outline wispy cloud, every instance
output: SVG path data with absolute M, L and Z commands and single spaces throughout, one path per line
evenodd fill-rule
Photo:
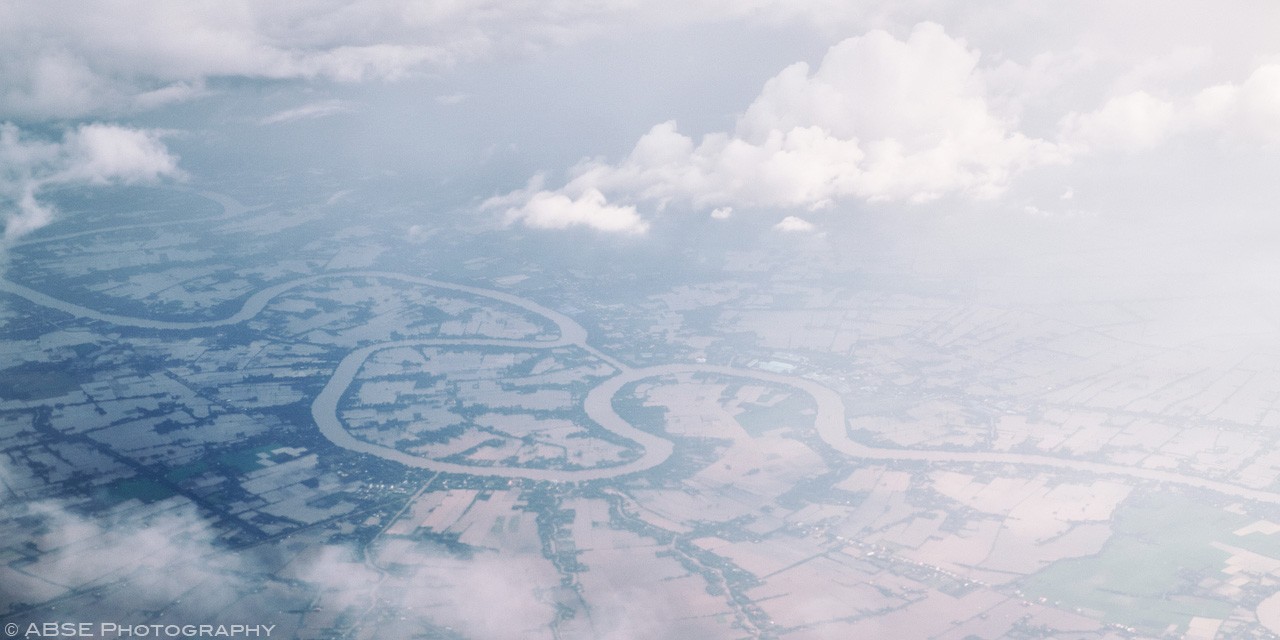
M 438 104 L 445 105 L 453 105 L 461 103 L 468 99 L 470 96 L 466 93 L 454 93 L 452 94 L 442 95 L 436 96 L 435 100 Z
M 334 99 L 330 99 L 306 104 L 296 107 L 279 111 L 260 119 L 258 124 L 265 125 L 280 124 L 299 120 L 323 118 L 337 114 L 352 111 L 352 107 L 346 102 Z
M 165 611 L 166 620 L 179 624 L 222 622 L 231 614 L 237 623 L 276 624 L 272 637 L 315 637 L 314 623 L 330 628 L 335 616 L 368 632 L 368 637 L 406 637 L 433 628 L 450 627 L 469 638 L 550 638 L 559 583 L 558 573 L 539 552 L 502 554 L 486 550 L 464 557 L 423 542 L 407 554 L 379 558 L 380 550 L 314 542 L 300 555 L 297 548 L 231 550 L 220 541 L 220 529 L 185 499 L 175 498 L 94 516 L 79 512 L 73 503 L 55 499 L 31 500 L 9 493 L 6 488 L 42 482 L 0 454 L 0 533 L 7 540 L 30 540 L 38 545 L 39 557 L 19 570 L 0 564 L 0 616 L 80 592 L 94 591 L 93 599 L 75 603 L 78 617 L 109 616 L 112 622 L 145 622 L 156 611 Z M 315 611 L 316 623 L 281 611 Z M 396 565 L 393 570 L 380 569 L 380 562 Z

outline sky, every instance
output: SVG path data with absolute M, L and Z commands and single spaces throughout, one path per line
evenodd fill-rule
M 663 0 L 515 1 L 153 0 L 0 0 L 0 217 L 5 245 L 52 224 L 75 226 L 50 195 L 63 187 L 167 185 L 249 194 L 243 172 L 333 176 L 320 201 L 356 197 L 370 175 L 416 199 L 434 192 L 437 209 L 398 220 L 411 235 L 447 221 L 554 246 L 569 238 L 611 250 L 654 250 L 678 237 L 753 236 L 761 248 L 829 261 L 875 259 L 1006 302 L 1167 299 L 1161 320 L 1175 340 L 1195 340 L 1220 331 L 1273 342 L 1280 333 L 1280 221 L 1280 4 L 1270 0 L 1001 1 Z M 197 515 L 177 514 L 173 519 L 109 536 L 115 558 L 166 540 L 159 558 L 196 555 L 208 561 L 191 568 L 234 587 L 237 558 L 219 554 Z M 342 579 L 342 597 L 358 597 L 362 567 L 334 550 L 311 565 L 311 580 Z M 34 505 L 62 536 L 105 527 L 50 504 Z M 457 584 L 458 593 L 503 591 L 519 581 L 518 568 L 488 584 Z M 517 623 L 540 624 L 547 611 L 519 611 Z M 486 617 L 462 610 L 458 625 L 486 624 Z
M 766 218 L 778 233 L 821 233 L 851 216 L 914 217 L 969 215 L 976 237 L 1015 233 L 1029 218 L 1074 219 L 1077 230 L 1100 224 L 1115 237 L 1153 228 L 1221 244 L 1258 238 L 1254 224 L 1274 232 L 1270 207 L 1280 134 L 1280 8 L 1266 1 L 1157 3 L 949 2 L 598 2 L 590 3 L 456 2 L 432 5 L 384 0 L 358 2 L 9 2 L 0 5 L 0 202 L 8 242 L 59 218 L 42 193 L 66 185 L 216 183 L 233 158 L 254 157 L 275 169 L 317 165 L 349 175 L 382 172 L 442 183 L 474 176 L 460 212 L 504 228 L 592 230 L 603 236 L 653 236 L 657 226 L 675 231 L 692 218 Z M 1160 259 L 1131 246 L 1132 258 L 1159 268 Z

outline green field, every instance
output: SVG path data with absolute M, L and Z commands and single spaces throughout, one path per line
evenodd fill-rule
M 131 499 L 137 499 L 145 503 L 151 503 L 175 495 L 174 491 L 168 486 L 146 478 L 135 477 L 119 481 L 112 484 L 107 488 L 108 494 L 114 501 L 122 502 Z
M 1192 616 L 1225 617 L 1235 608 L 1231 602 L 1195 594 L 1195 585 L 1206 576 L 1219 575 L 1229 554 L 1210 545 L 1215 541 L 1280 558 L 1280 538 L 1256 534 L 1237 536 L 1232 532 L 1257 519 L 1231 513 L 1185 496 L 1160 495 L 1141 498 L 1121 508 L 1113 522 L 1114 535 L 1096 556 L 1061 561 L 1030 577 L 1022 587 L 1031 597 L 1044 597 L 1065 607 L 1078 607 L 1102 612 L 1107 620 L 1159 633 L 1173 623 L 1184 629 Z
M 28 363 L 21 366 L 0 370 L 0 398 L 28 401 L 58 397 L 80 388 L 81 380 L 70 372 L 65 364 L 41 363 Z
M 195 461 L 170 469 L 165 475 L 166 479 L 175 483 L 180 483 L 192 477 L 200 475 L 211 470 L 221 470 L 230 471 L 236 474 L 244 474 L 262 467 L 262 459 L 258 454 L 271 451 L 282 445 L 272 443 L 245 449 L 224 452 L 212 458 Z

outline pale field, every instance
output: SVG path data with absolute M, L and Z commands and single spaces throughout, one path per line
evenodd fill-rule
M 835 524 L 850 516 L 854 510 L 852 506 L 820 503 L 809 503 L 798 509 L 787 514 L 783 522 L 801 527 L 824 526 Z
M 890 470 L 882 465 L 865 465 L 858 468 L 843 480 L 832 486 L 837 489 L 852 492 L 871 492 L 875 490 L 905 492 L 911 485 L 911 474 L 903 471 Z
M 838 489 L 866 494 L 857 504 L 850 509 L 848 517 L 833 526 L 833 530 L 836 535 L 851 539 L 861 539 L 868 534 L 911 518 L 919 509 L 908 503 L 906 493 L 912 482 L 911 475 L 905 472 L 887 469 L 880 465 L 868 465 L 852 472 L 848 478 L 834 485 Z
M 634 498 L 635 489 L 629 494 L 614 491 L 608 492 L 623 501 L 626 511 L 630 514 L 643 520 L 649 524 L 663 530 L 675 533 L 688 533 L 692 528 L 661 513 L 656 512 L 652 508 Z
M 492 491 L 486 500 L 475 500 L 467 511 L 448 527 L 447 532 L 459 534 L 459 542 L 473 546 L 495 549 L 521 550 L 526 552 L 540 549 L 534 514 L 516 509 L 520 498 L 519 491 Z
M 1027 575 L 1063 558 L 1088 556 L 1098 552 L 1110 537 L 1109 519 L 1132 489 L 1127 485 L 1099 480 L 1089 484 L 1060 483 L 1051 486 L 1049 478 L 1042 475 L 1029 478 L 995 478 L 987 482 L 977 481 L 971 475 L 939 471 L 931 475 L 933 490 L 967 507 L 997 518 L 969 519 L 967 526 L 955 533 L 930 532 L 935 541 L 919 541 L 915 553 L 907 552 L 907 556 L 960 573 L 980 577 L 974 570 Z
M 600 548 L 607 549 L 612 548 L 615 541 L 609 529 L 611 520 L 608 502 L 598 499 L 578 498 L 564 502 L 563 508 L 574 511 L 574 519 L 570 528 L 570 534 L 577 549 L 584 550 Z
M 1206 618 L 1200 617 L 1193 617 L 1188 624 L 1188 628 L 1184 636 L 1185 640 L 1214 640 L 1217 636 L 1218 630 L 1222 623 L 1221 619 Z
M 261 494 L 272 490 L 277 487 L 289 485 L 315 476 L 315 468 L 319 457 L 313 453 L 280 463 L 266 463 L 265 467 L 244 474 L 240 483 L 241 487 L 250 493 Z
M 693 485 L 707 487 L 712 490 L 734 488 L 757 495 L 770 500 L 792 488 L 797 481 L 823 473 L 827 468 L 821 457 L 807 446 L 794 440 L 777 437 L 763 436 L 759 438 L 735 440 L 716 461 L 701 470 L 686 482 Z
M 946 535 L 938 531 L 947 518 L 947 514 L 940 511 L 927 511 L 918 513 L 908 518 L 889 525 L 866 537 L 864 541 L 882 544 L 888 544 L 901 549 L 900 553 L 908 554 L 910 549 L 917 549 L 928 540 L 942 537 Z
M 903 494 L 886 490 L 875 490 L 864 501 L 850 509 L 848 517 L 832 526 L 833 534 L 849 539 L 874 541 L 876 532 L 914 518 L 919 511 L 917 507 L 909 503 Z
M 656 515 L 659 521 L 682 523 L 704 521 L 721 522 L 756 513 L 762 502 L 756 501 L 746 504 L 720 496 L 717 491 L 700 491 L 694 487 L 682 491 L 648 490 L 637 489 L 629 492 L 641 511 L 642 518 L 647 512 Z
M 667 409 L 667 417 L 664 427 L 667 433 L 674 436 L 721 438 L 736 440 L 749 439 L 749 436 L 733 417 L 739 410 L 724 405 L 720 399 L 728 385 L 695 382 L 690 375 L 678 376 L 675 384 L 657 383 L 637 388 L 637 393 L 642 395 L 647 406 L 657 406 Z
M 1112 637 L 1118 639 L 1125 636 L 1099 631 L 1101 625 L 1095 621 L 1080 615 L 1013 599 L 1008 599 L 968 619 L 937 636 L 937 640 L 964 640 L 968 638 L 995 638 L 1005 636 L 1019 621 L 1032 628 L 1042 626 L 1063 634 L 1078 633 L 1085 637 L 1102 638 Z
M 1240 484 L 1253 488 L 1266 488 L 1275 484 L 1277 479 L 1280 475 L 1280 449 L 1272 449 L 1259 455 L 1237 473 L 1235 477 Z
M 1051 478 L 1043 474 L 1031 477 L 999 477 L 983 482 L 968 474 L 946 471 L 937 471 L 930 475 L 933 490 L 966 506 L 986 513 L 1006 515 L 1010 520 L 1021 522 L 1017 526 L 1024 531 L 1041 533 L 1047 538 L 1062 530 L 1061 522 L 1092 521 L 1106 521 L 1131 490 L 1130 486 L 1113 482 L 1099 480 L 1086 485 L 1074 483 L 1060 483 L 1050 486 Z
M 1109 525 L 1098 523 L 1075 524 L 1056 537 L 1048 540 L 1031 539 L 1008 528 L 1001 529 L 990 554 L 978 565 L 983 569 L 1000 572 L 1030 575 L 1062 559 L 1090 556 L 1100 552 L 1113 533 Z
M 582 551 L 577 557 L 588 568 L 576 575 L 594 628 L 598 634 L 615 629 L 625 629 L 637 637 L 706 638 L 740 636 L 741 632 L 732 630 L 733 612 L 724 599 L 707 593 L 707 583 L 701 575 L 691 573 L 675 558 L 662 554 L 667 548 L 628 531 L 608 530 L 595 537 L 596 547 Z
M 893 638 L 903 640 L 933 638 L 990 610 L 1008 598 L 1004 595 L 985 590 L 976 590 L 957 598 L 931 589 L 927 594 L 910 604 L 883 614 L 848 622 L 834 622 L 784 636 L 788 638 Z
M 1211 546 L 1229 555 L 1221 572 L 1231 575 L 1244 573 L 1256 577 L 1269 575 L 1280 576 L 1280 560 L 1266 555 L 1219 542 L 1210 542 Z
M 695 539 L 695 544 L 700 547 L 726 558 L 742 569 L 760 578 L 770 576 L 804 560 L 826 553 L 828 548 L 824 542 L 816 538 L 776 535 L 756 541 L 731 541 L 716 537 Z
M 417 522 L 416 528 L 424 528 L 434 532 L 441 533 L 445 531 L 457 521 L 471 506 L 475 502 L 479 492 L 475 490 L 465 489 L 453 489 L 442 492 L 433 492 L 424 495 L 430 505 L 422 519 Z M 418 515 L 416 503 L 413 514 Z
M 679 492 L 635 490 L 630 493 L 642 514 L 657 515 L 657 521 L 677 523 L 695 521 L 726 521 L 745 516 L 757 516 L 779 496 L 792 488 L 798 481 L 824 472 L 826 468 L 822 459 L 812 449 L 795 440 L 769 435 L 753 438 L 734 418 L 743 403 L 750 402 L 769 406 L 787 397 L 761 385 L 737 385 L 737 394 L 731 398 L 724 397 L 729 384 L 680 375 L 675 379 L 641 385 L 636 391 L 649 405 L 666 408 L 665 430 L 673 435 L 712 438 L 727 441 L 715 460 L 684 481 L 685 490 Z
M 447 492 L 426 492 L 416 500 L 392 523 L 387 526 L 385 531 L 387 535 L 398 536 L 404 536 L 412 534 L 421 524 L 433 510 L 437 509 L 447 497 Z
M 1262 601 L 1256 609 L 1256 615 L 1259 622 L 1271 632 L 1280 636 L 1280 591 Z
M 911 407 L 900 415 L 887 416 L 883 415 L 863 416 L 853 419 L 854 428 L 868 430 L 895 446 L 906 448 L 920 446 L 973 448 L 984 443 L 991 430 L 986 420 L 974 415 L 962 405 L 948 400 L 932 400 Z
M 899 593 L 888 595 L 882 591 L 877 579 L 880 572 L 876 567 L 859 562 L 843 554 L 817 556 L 767 577 L 763 585 L 752 589 L 748 593 L 778 626 L 786 628 L 821 628 L 831 621 L 860 616 L 877 615 L 881 612 L 902 607 L 920 595 L 911 593 Z

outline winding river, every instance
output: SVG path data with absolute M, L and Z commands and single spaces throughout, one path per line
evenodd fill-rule
M 813 397 L 817 406 L 814 428 L 822 441 L 845 456 L 867 460 L 1006 465 L 1053 469 L 1190 486 L 1253 501 L 1280 504 L 1280 494 L 1173 472 L 1040 455 L 992 452 L 960 452 L 870 447 L 850 438 L 845 406 L 838 393 L 812 380 L 758 370 L 702 364 L 671 364 L 634 369 L 588 344 L 588 331 L 571 318 L 527 299 L 499 291 L 395 273 L 376 271 L 339 271 L 307 276 L 265 288 L 249 296 L 238 311 L 224 318 L 204 321 L 165 321 L 103 313 L 0 278 L 0 290 L 77 317 L 123 326 L 175 331 L 207 329 L 239 324 L 259 315 L 273 299 L 293 289 L 327 279 L 361 277 L 388 279 L 425 287 L 469 294 L 513 305 L 551 321 L 558 329 L 558 337 L 528 340 L 472 339 L 421 339 L 383 342 L 357 348 L 343 358 L 312 404 L 312 415 L 322 434 L 339 447 L 408 465 L 442 472 L 557 482 L 574 482 L 614 478 L 645 471 L 664 463 L 674 453 L 671 440 L 636 428 L 614 410 L 613 399 L 627 384 L 658 376 L 699 373 L 745 378 L 792 387 Z M 542 469 L 508 466 L 475 466 L 433 460 L 357 439 L 346 428 L 338 415 L 339 403 L 365 361 L 378 350 L 419 346 L 480 346 L 537 349 L 577 346 L 609 364 L 618 372 L 592 389 L 585 398 L 584 409 L 589 418 L 604 428 L 639 445 L 644 453 L 638 458 L 618 465 L 585 469 Z M 137 224 L 24 241 L 23 245 L 109 231 L 191 222 L 187 220 Z M 224 205 L 224 217 L 251 211 L 225 196 L 205 194 Z

